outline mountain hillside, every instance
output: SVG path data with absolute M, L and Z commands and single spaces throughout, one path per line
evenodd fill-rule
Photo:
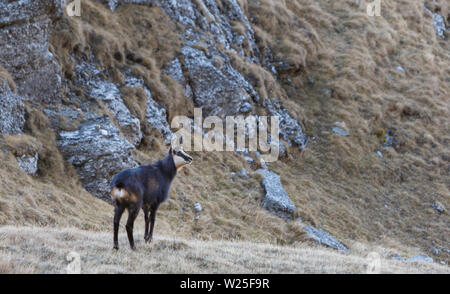
M 378 251 L 389 265 L 388 272 L 447 271 L 450 258 L 450 73 L 449 13 L 447 1 L 381 1 L 381 16 L 368 16 L 365 1 L 182 0 L 178 1 L 139 0 L 81 0 L 80 16 L 71 16 L 59 0 L 0 0 L 0 271 L 56 272 L 60 270 L 50 265 L 72 247 L 88 255 L 79 238 L 90 239 L 97 252 L 112 247 L 112 210 L 108 184 L 119 170 L 157 161 L 166 155 L 175 128 L 171 127 L 172 118 L 181 115 L 194 119 L 194 108 L 201 108 L 204 116 L 277 116 L 280 120 L 280 155 L 277 161 L 264 163 L 260 151 L 188 152 L 194 159 L 193 164 L 179 172 L 172 186 L 169 200 L 161 205 L 156 221 L 154 251 L 165 244 L 187 244 L 181 252 L 161 248 L 162 252 L 179 257 L 187 263 L 176 270 L 166 263 L 151 272 L 226 272 L 231 263 L 244 272 L 364 272 L 362 261 L 371 250 Z M 37 232 L 54 241 L 43 242 L 36 236 L 28 242 L 44 245 L 29 252 L 30 262 L 18 262 L 21 242 Z M 113 253 L 105 253 L 104 260 L 94 260 L 91 265 L 105 272 L 142 271 L 116 263 L 106 266 Z M 282 257 L 297 256 L 299 262 L 309 258 L 309 250 L 313 250 L 312 266 L 284 264 L 270 248 L 282 251 Z M 234 250 L 247 251 L 254 267 L 240 267 L 233 254 Z M 402 260 L 423 254 L 437 265 L 414 263 Z M 226 243 L 225 259 L 210 252 Z M 138 230 L 138 257 L 147 253 Z M 272 262 L 270 266 L 259 260 L 267 253 Z M 200 248 L 206 248 L 210 255 L 197 257 Z M 135 227 L 142 230 L 144 220 L 141 214 Z M 60 244 L 68 233 L 70 243 Z M 124 239 L 121 235 L 121 250 L 126 250 Z M 323 262 L 330 255 L 335 263 Z M 154 259 L 147 266 L 157 266 Z

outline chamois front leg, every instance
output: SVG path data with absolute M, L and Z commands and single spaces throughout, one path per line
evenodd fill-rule
M 151 209 L 150 214 L 150 231 L 147 237 L 146 243 L 147 242 L 151 242 L 152 240 L 153 231 L 156 217 L 156 214 L 157 208 L 155 209 Z
M 113 248 L 117 250 L 119 249 L 118 240 L 118 232 L 119 228 L 120 220 L 125 208 L 116 204 L 115 208 L 114 223 L 114 246 Z
M 146 243 L 148 242 L 149 238 L 148 239 L 149 227 L 150 220 L 149 217 L 149 209 L 147 208 L 142 209 L 144 210 L 145 224 L 145 228 L 144 239 Z
M 133 232 L 134 222 L 137 216 L 140 209 L 138 208 L 133 207 L 129 207 L 128 211 L 129 211 L 128 219 L 127 221 L 126 228 L 129 241 L 131 249 L 134 250 L 136 249 L 133 236 Z

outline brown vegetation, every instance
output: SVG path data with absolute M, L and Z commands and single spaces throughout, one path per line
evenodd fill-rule
M 331 250 L 313 247 L 291 247 L 249 242 L 211 241 L 203 241 L 171 237 L 159 237 L 151 244 L 139 244 L 137 250 L 132 252 L 127 248 L 119 251 L 111 250 L 109 242 L 111 237 L 109 233 L 100 233 L 70 228 L 50 229 L 27 227 L 1 227 L 0 232 L 0 273 L 66 273 L 69 262 L 66 258 L 72 251 L 80 255 L 80 273 L 231 273 L 366 273 L 368 269 L 368 248 L 361 246 L 354 249 L 355 254 L 347 255 Z M 389 252 L 381 248 L 374 248 L 381 258 L 379 271 L 383 273 L 449 273 L 449 267 L 429 263 L 388 260 Z M 126 242 L 126 234 L 120 234 L 119 242 Z M 138 235 L 144 235 L 141 230 Z
M 277 62 L 286 62 L 288 69 L 279 72 L 278 81 L 261 65 L 250 64 L 240 56 L 229 53 L 235 67 L 253 84 L 263 99 L 275 97 L 280 98 L 293 116 L 301 120 L 311 139 L 305 152 L 290 146 L 288 156 L 271 165 L 271 169 L 280 174 L 283 184 L 304 222 L 328 231 L 347 244 L 356 242 L 391 248 L 397 252 L 424 252 L 430 255 L 433 247 L 450 245 L 450 218 L 448 212 L 438 213 L 431 205 L 437 202 L 448 209 L 450 205 L 449 161 L 450 73 L 450 42 L 436 38 L 431 17 L 423 9 L 421 1 L 382 1 L 382 17 L 370 17 L 352 1 L 278 1 L 260 0 L 261 6 L 252 1 L 240 0 L 240 5 L 254 21 L 253 27 L 261 51 L 271 48 Z M 169 200 L 161 206 L 155 230 L 188 239 L 263 242 L 271 245 L 237 244 L 239 250 L 281 245 L 300 246 L 305 240 L 299 224 L 287 223 L 261 208 L 263 191 L 258 174 L 254 173 L 244 160 L 230 153 L 193 153 L 195 164 L 184 170 L 174 183 Z M 68 78 L 71 74 L 73 52 L 94 53 L 99 63 L 120 83 L 120 71 L 125 66 L 144 79 L 156 99 L 169 109 L 169 121 L 175 114 L 185 114 L 192 109 L 180 86 L 161 72 L 161 67 L 179 53 L 182 44 L 177 32 L 182 29 L 157 7 L 122 5 L 114 14 L 94 1 L 83 1 L 83 16 L 60 22 L 52 39 L 53 49 Z M 6 136 L 0 142 L 10 153 L 0 152 L 0 224 L 60 226 L 112 231 L 112 207 L 90 195 L 82 189 L 72 168 L 62 160 L 45 117 L 40 111 L 28 107 L 27 135 Z M 38 178 L 32 178 L 19 170 L 13 154 L 38 151 L 41 156 Z M 150 136 L 136 153 L 139 160 L 151 162 L 164 156 L 166 150 L 161 141 Z M 137 118 L 143 120 L 143 93 L 136 89 L 122 88 L 126 104 Z M 77 231 L 74 238 L 94 238 L 99 252 L 111 247 L 110 237 L 97 237 Z M 195 261 L 179 271 L 205 272 L 188 249 L 180 257 Z M 189 247 L 213 251 L 219 242 L 186 241 Z M 350 136 L 342 137 L 330 131 L 336 121 L 345 123 Z M 382 147 L 387 130 L 392 131 L 397 141 L 394 147 Z M 309 272 L 309 268 L 282 265 L 268 270 L 276 272 L 284 266 L 292 271 Z M 25 266 L 8 271 L 57 271 L 49 265 L 42 270 Z M 249 180 L 230 176 L 243 168 L 250 170 Z M 9 265 L 14 256 L 4 256 L 0 264 L 0 272 Z M 98 269 L 102 272 L 128 271 L 127 267 L 112 267 Z M 192 207 L 195 202 L 201 202 L 204 210 L 198 214 Z M 159 271 L 178 272 L 169 264 L 164 264 Z M 444 13 L 443 3 L 429 8 Z M 449 254 L 441 253 L 437 260 L 450 260 Z M 350 265 L 350 272 L 361 272 L 360 266 Z M 155 245 L 177 242 L 160 239 Z M 285 249 L 295 257 L 297 250 L 309 249 Z M 135 257 L 139 260 L 148 253 L 143 251 Z M 239 267 L 243 271 L 254 272 L 259 270 Z M 326 251 L 325 257 L 341 255 Z M 213 271 L 222 272 L 224 267 L 218 265 Z M 244 30 L 242 26 L 234 24 L 235 31 Z M 107 251 L 104 258 L 117 258 Z M 400 272 L 413 270 L 408 264 Z M 175 260 L 178 253 L 168 250 Z M 158 260 L 151 260 L 151 265 L 160 264 Z M 48 235 L 59 235 L 50 229 Z M 383 159 L 375 154 L 380 149 Z M 35 229 L 22 229 L 28 234 Z M 422 271 L 434 270 L 426 266 Z M 335 268 L 323 272 L 337 272 Z M 204 258 L 214 260 L 212 255 Z

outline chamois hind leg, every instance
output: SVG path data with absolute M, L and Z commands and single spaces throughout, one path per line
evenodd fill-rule
M 143 208 L 145 220 L 145 228 L 144 239 L 146 243 L 148 242 L 149 224 L 150 223 L 149 218 L 149 209 L 147 208 Z
M 115 205 L 114 224 L 114 246 L 113 248 L 117 250 L 119 249 L 118 242 L 118 233 L 120 221 L 122 215 L 124 211 L 125 207 L 117 204 Z
M 138 214 L 140 209 L 139 207 L 131 206 L 128 209 L 128 219 L 126 224 L 126 228 L 129 241 L 131 249 L 134 250 L 136 249 L 135 246 L 133 235 L 133 232 L 134 222 Z

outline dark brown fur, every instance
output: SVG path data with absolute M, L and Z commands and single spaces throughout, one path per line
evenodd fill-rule
M 133 235 L 133 230 L 134 222 L 141 208 L 143 209 L 145 220 L 145 230 L 144 241 L 149 242 L 152 238 L 154 225 L 156 216 L 156 212 L 160 204 L 167 199 L 171 183 L 177 172 L 177 170 L 181 166 L 176 166 L 175 162 L 179 163 L 185 161 L 184 165 L 192 162 L 192 158 L 181 150 L 175 151 L 170 148 L 169 152 L 165 158 L 151 165 L 140 166 L 136 168 L 124 170 L 115 176 L 111 184 L 112 189 L 111 194 L 115 209 L 114 222 L 114 248 L 118 250 L 118 234 L 120 219 L 125 209 L 128 209 L 128 219 L 126 225 L 127 234 L 131 248 L 134 250 L 135 246 Z M 178 157 L 175 161 L 173 157 Z

